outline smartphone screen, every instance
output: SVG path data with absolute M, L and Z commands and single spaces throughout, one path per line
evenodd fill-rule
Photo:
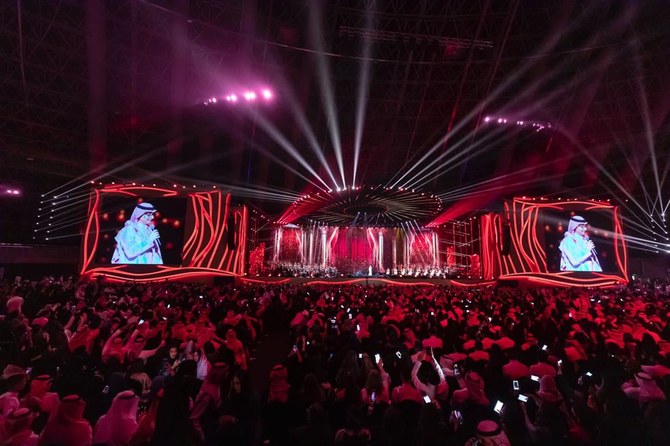
M 358 356 L 359 359 L 362 359 L 363 355 L 359 353 Z
M 526 402 L 528 401 L 528 397 L 522 394 L 521 393 L 518 397 L 518 400 L 525 403 Z
M 428 396 L 424 396 L 423 398 L 425 403 L 430 403 L 431 401 L 430 397 Z
M 380 359 L 380 355 L 379 354 L 375 354 L 375 362 L 378 363 L 379 363 Z
M 376 393 L 374 392 L 372 392 L 370 396 L 370 400 L 373 402 L 375 402 L 376 398 Z
M 396 351 L 396 355 L 399 359 L 402 358 L 402 354 L 398 351 Z
M 502 402 L 498 400 L 495 405 L 493 410 L 499 414 L 500 414 L 503 406 L 503 404 Z
M 538 382 L 540 381 L 539 377 L 535 375 L 531 375 L 531 380 L 536 381 L 534 382 Z
M 519 384 L 518 380 L 513 380 L 513 390 L 519 390 Z

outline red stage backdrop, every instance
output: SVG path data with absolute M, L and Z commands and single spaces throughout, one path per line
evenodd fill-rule
M 243 273 L 246 247 L 247 208 L 239 206 L 231 206 L 231 195 L 218 191 L 189 191 L 156 187 L 109 185 L 101 189 L 94 190 L 89 200 L 89 213 L 83 236 L 81 275 L 93 277 L 102 275 L 109 280 L 127 281 L 147 281 L 190 278 L 204 275 L 235 276 Z M 129 218 L 135 206 L 143 202 L 151 202 L 158 210 L 155 221 L 161 236 L 161 247 L 164 263 L 160 265 L 113 264 L 109 261 L 115 245 L 114 236 Z
M 504 215 L 488 214 L 481 217 L 482 271 L 484 279 L 496 278 L 531 281 L 539 284 L 581 286 L 608 286 L 627 281 L 627 254 L 622 225 L 618 207 L 602 201 L 552 201 L 537 199 L 516 198 L 506 203 Z M 560 262 L 561 254 L 559 247 L 568 229 L 570 219 L 576 216 L 581 217 L 589 223 L 588 235 L 597 248 L 592 252 L 598 263 L 600 271 L 575 271 L 561 270 Z

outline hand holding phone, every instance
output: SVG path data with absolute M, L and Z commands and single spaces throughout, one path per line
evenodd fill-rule
M 519 381 L 517 380 L 513 380 L 513 390 L 518 391 L 520 387 L 519 385 Z
M 494 411 L 499 414 L 501 413 L 503 407 L 503 403 L 502 402 L 498 400 L 495 405 L 494 407 Z
M 427 396 L 423 396 L 423 398 L 424 402 L 428 404 L 428 403 L 432 402 L 431 401 L 430 397 L 426 395 Z
M 521 393 L 518 397 L 518 400 L 525 403 L 528 401 L 528 397 L 522 394 Z

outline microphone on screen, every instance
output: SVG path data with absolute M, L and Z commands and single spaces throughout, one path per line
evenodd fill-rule
M 156 231 L 155 225 L 152 223 L 149 227 L 152 233 L 155 229 Z M 156 241 L 155 239 L 156 244 L 160 247 L 161 245 L 160 238 L 160 234 L 158 239 L 157 237 Z
M 585 233 L 585 239 L 587 243 L 591 241 L 589 236 L 588 233 Z M 595 248 L 595 244 L 591 251 L 594 254 L 592 255 L 597 255 L 596 249 Z

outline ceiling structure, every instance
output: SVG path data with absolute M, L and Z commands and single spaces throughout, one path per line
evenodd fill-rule
M 43 193 L 68 191 L 94 178 L 103 181 L 159 181 L 228 187 L 241 200 L 248 200 L 271 215 L 280 216 L 299 196 L 349 186 L 416 188 L 440 197 L 446 212 L 456 204 L 460 214 L 488 207 L 513 194 L 610 198 L 630 201 L 629 214 L 662 212 L 668 196 L 670 90 L 663 85 L 669 74 L 670 4 L 659 2 L 586 2 L 377 0 L 321 1 L 140 1 L 74 2 L 3 2 L 0 7 L 5 49 L 0 55 L 3 86 L 0 107 L 0 186 L 23 191 L 19 197 L 0 197 L 5 211 L 0 219 L 2 241 L 29 241 Z M 262 87 L 272 88 L 272 102 L 202 104 L 210 98 Z

